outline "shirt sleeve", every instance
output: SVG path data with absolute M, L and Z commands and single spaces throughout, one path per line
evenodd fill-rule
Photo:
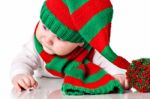
M 30 41 L 29 41 L 25 44 L 23 46 L 21 50 L 16 56 L 12 62 L 10 72 L 10 78 L 13 79 L 11 78 L 17 74 L 29 74 L 33 75 L 34 71 L 35 70 L 36 70 L 41 63 L 40 58 L 36 52 L 34 47 L 33 40 L 32 38 Z
M 122 69 L 118 67 L 110 62 L 97 51 L 95 49 L 95 53 L 93 57 L 93 64 L 94 62 L 97 66 L 98 65 L 105 70 L 110 74 L 112 75 L 121 74 L 125 74 L 126 70 L 124 69 Z

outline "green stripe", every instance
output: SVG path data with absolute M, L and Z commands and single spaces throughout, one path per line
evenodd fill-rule
M 93 89 L 95 88 L 89 89 L 90 88 L 81 87 L 69 84 L 63 84 L 62 88 L 60 89 L 62 90 L 64 94 L 69 95 L 79 95 L 92 94 L 90 95 L 99 94 L 103 94 L 108 93 L 116 89 L 117 88 L 118 93 L 123 93 L 124 91 L 124 90 L 120 84 L 117 80 L 110 80 L 108 83 L 103 86 L 98 86 L 100 87 Z
M 108 73 L 102 69 L 100 70 L 96 73 L 87 77 L 88 78 L 84 79 L 84 83 L 90 83 L 95 82 L 102 78 L 103 77 Z
M 65 70 L 65 74 L 66 72 L 67 76 L 71 76 L 77 79 L 79 79 L 83 81 L 85 82 L 83 83 L 91 83 L 97 81 L 107 74 L 107 72 L 102 69 L 100 70 L 96 73 L 89 76 L 85 79 L 85 75 L 84 77 L 85 73 L 85 72 L 79 68 L 77 66 L 81 65 L 79 63 L 77 64 L 76 62 L 72 62 L 72 64 L 66 67 L 70 67 L 66 69 L 68 70 Z M 85 65 L 87 65 L 86 63 Z M 85 69 L 86 71 L 86 68 Z M 67 74 L 68 73 L 70 74 Z
M 39 42 L 36 37 L 36 35 L 34 35 L 34 41 L 35 47 L 38 53 L 41 53 L 43 51 L 43 47 L 42 46 Z
M 71 14 L 78 9 L 87 2 L 90 0 L 70 0 L 72 1 L 68 0 L 63 0 L 63 1 L 69 8 Z M 68 3 L 68 1 L 69 1 L 69 2 Z
M 40 17 L 41 20 L 47 28 L 57 35 L 57 36 L 65 41 L 68 41 L 76 43 L 81 42 L 83 42 L 83 39 L 78 32 L 78 31 L 71 30 L 70 28 L 65 25 L 56 17 L 55 16 L 47 7 L 45 1 L 44 3 L 41 10 Z
M 111 62 L 113 62 L 117 57 L 117 56 L 110 47 L 109 45 L 105 47 L 101 54 L 107 59 Z
M 57 57 L 55 57 L 52 61 L 47 64 L 46 67 L 47 69 L 54 70 L 58 72 L 65 73 L 65 75 L 74 77 L 78 79 L 82 79 L 83 80 L 85 74 L 83 70 L 77 67 L 81 65 L 81 63 L 76 61 L 69 61 L 69 60 Z M 89 81 L 93 81 L 91 80 L 95 77 L 96 80 L 97 78 L 96 79 L 97 74 L 96 76 L 90 77 L 88 81 L 87 79 L 87 83 Z M 87 59 L 85 59 L 84 62 L 89 63 L 89 60 Z
M 93 48 L 85 41 L 84 42 L 84 46 L 82 46 L 84 49 L 89 51 Z
M 70 73 L 74 73 L 78 72 L 79 74 L 83 74 L 83 71 L 80 69 L 81 70 L 77 69 L 77 65 L 78 67 L 81 63 L 74 61 L 70 61 L 64 58 L 59 57 L 55 56 L 57 57 L 53 58 L 54 59 L 50 61 L 46 66 L 47 69 L 56 70 L 58 72 L 65 72 L 66 74 L 72 72 Z M 78 71 L 75 70 L 76 68 L 77 70 Z
M 69 61 L 67 59 L 58 57 L 59 56 L 56 56 L 52 59 L 54 60 L 51 60 L 47 65 L 46 63 L 46 68 L 49 69 L 55 70 L 59 72 L 63 72 L 65 67 L 65 64 Z M 68 66 L 67 67 L 68 69 Z
M 102 69 L 97 72 L 95 74 L 93 74 L 87 77 L 86 77 L 86 80 L 85 77 L 81 77 L 85 75 L 85 73 L 83 71 L 81 71 L 81 69 L 78 68 L 75 68 L 72 70 L 72 72 L 70 72 L 70 74 L 66 76 L 71 76 L 77 79 L 77 78 L 85 82 L 84 83 L 92 83 L 92 82 L 95 82 L 102 78 L 103 77 L 108 73 Z M 82 76 L 81 75 L 80 73 L 82 73 Z M 79 73 L 79 72 L 81 72 Z M 75 71 L 75 72 L 74 72 Z M 87 71 L 86 71 L 87 72 Z M 83 73 L 84 73 L 84 74 Z
M 74 62 L 70 62 L 72 63 L 67 67 L 71 67 L 71 68 L 65 71 L 67 75 L 65 76 L 71 76 L 75 78 L 83 80 L 85 77 L 85 72 L 81 69 L 77 67 L 81 65 L 81 63 L 77 62 L 74 60 Z M 88 64 L 89 62 L 89 60 L 88 59 L 84 59 L 83 64 Z M 78 64 L 78 65 L 75 64 L 79 63 Z M 74 65 L 73 67 L 71 66 Z M 69 73 L 69 74 L 68 75 L 68 73 Z
M 97 14 L 92 18 L 81 28 L 80 33 L 84 39 L 88 42 L 90 42 L 96 35 L 96 34 L 108 24 L 111 22 L 112 18 L 113 11 L 112 8 L 113 7 L 109 8 L 108 8 L 102 11 Z

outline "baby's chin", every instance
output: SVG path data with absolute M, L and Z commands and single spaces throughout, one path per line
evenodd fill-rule
M 56 54 L 51 50 L 45 47 L 43 47 L 44 51 L 51 55 L 52 55 Z

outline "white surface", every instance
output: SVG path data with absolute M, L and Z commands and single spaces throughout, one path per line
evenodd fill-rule
M 16 90 L 14 89 L 11 90 L 11 99 L 143 99 L 144 96 L 145 99 L 149 99 L 150 95 L 149 93 L 134 93 L 130 90 L 126 90 L 124 94 L 110 94 L 94 95 L 89 95 L 75 96 L 71 96 L 63 95 L 63 93 L 61 91 L 61 86 L 63 82 L 63 79 L 53 79 L 47 78 L 41 77 L 43 78 L 37 78 L 37 80 L 39 83 L 39 88 L 33 90 L 29 92 L 30 91 L 23 91 L 20 93 L 16 92 Z
M 35 25 L 38 20 L 39 16 L 39 13 L 43 0 L 0 0 L 0 13 L 1 11 L 0 18 L 0 67 L 1 65 L 0 74 L 0 98 L 2 97 L 6 99 L 10 99 L 11 95 L 10 97 L 11 92 L 10 91 L 12 87 L 9 78 L 9 73 L 10 65 L 11 61 L 16 54 L 20 49 L 22 44 L 28 40 L 31 36 L 34 30 Z M 149 3 L 150 5 L 150 0 L 111 0 L 114 6 L 114 14 L 112 27 L 111 40 L 111 45 L 113 50 L 126 58 L 130 61 L 137 58 L 144 57 L 149 57 L 150 47 L 149 43 L 150 41 L 149 37 L 150 37 L 150 13 L 149 9 L 150 9 Z M 142 97 L 147 97 L 147 94 L 142 95 L 138 94 L 133 94 L 133 96 L 137 96 Z M 111 97 L 108 95 L 106 95 L 107 98 Z M 128 97 L 132 97 L 132 95 L 128 95 Z

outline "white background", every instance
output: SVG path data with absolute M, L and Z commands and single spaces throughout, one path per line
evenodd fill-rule
M 11 62 L 13 58 L 21 48 L 22 45 L 31 38 L 32 34 L 33 34 L 34 28 L 39 18 L 39 14 L 40 10 L 43 0 L 1 0 L 0 3 L 0 97 L 2 97 L 6 99 L 9 99 L 10 90 L 12 87 L 11 82 L 9 79 L 9 74 L 11 63 Z M 122 56 L 124 57 L 131 62 L 131 60 L 143 57 L 150 57 L 150 33 L 150 10 L 149 12 L 150 6 L 150 0 L 111 0 L 113 5 L 114 10 L 114 14 L 112 23 L 111 40 L 110 44 L 112 48 L 117 54 Z

